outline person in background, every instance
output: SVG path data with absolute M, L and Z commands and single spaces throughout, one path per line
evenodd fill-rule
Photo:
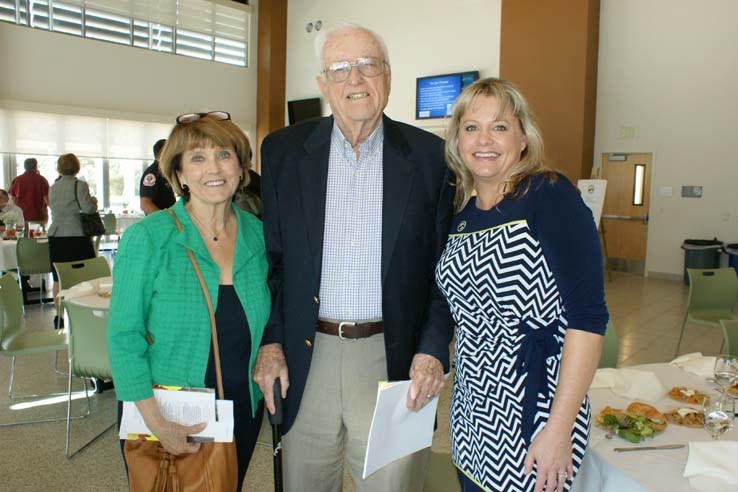
M 253 375 L 273 413 L 272 383 L 279 376 L 285 401 L 283 425 L 286 491 L 341 491 L 344 456 L 358 492 L 422 490 L 429 453 L 428 448 L 396 461 L 363 479 L 362 470 L 379 381 L 412 379 L 406 404 L 411 411 L 420 409 L 439 394 L 448 366 L 449 345 L 453 332 L 449 308 L 433 281 L 433 269 L 441 252 L 452 213 L 452 191 L 442 153 L 442 140 L 434 135 L 383 116 L 390 90 L 391 72 L 386 46 L 378 35 L 358 25 L 343 25 L 322 31 L 315 43 L 321 69 L 316 81 L 334 115 L 285 128 L 266 137 L 262 146 L 262 193 L 265 235 L 270 263 L 270 286 L 275 300 Z
M 587 391 L 599 362 L 608 313 L 605 305 L 600 244 L 592 214 L 568 179 L 544 166 L 543 140 L 521 92 L 508 82 L 488 77 L 466 88 L 456 101 L 446 140 L 446 159 L 456 178 L 456 210 L 445 249 L 436 268 L 437 283 L 449 302 L 457 326 L 450 422 L 452 456 L 464 491 L 546 492 L 569 490 L 586 450 L 591 417 Z
M 48 218 L 48 214 L 47 210 L 48 202 L 49 182 L 38 172 L 38 161 L 34 158 L 27 158 L 24 162 L 24 173 L 14 178 L 8 191 L 13 198 L 15 203 L 22 209 L 26 223 L 31 222 L 38 222 L 45 228 Z
M 248 170 L 249 181 L 247 185 L 241 186 L 240 190 L 235 201 L 236 206 L 255 215 L 256 216 L 261 219 L 262 215 L 261 190 L 261 179 L 260 175 L 251 169 Z
M 181 198 L 170 208 L 184 228 L 179 232 L 170 213 L 156 213 L 129 227 L 122 238 L 113 269 L 114 282 L 108 324 L 108 352 L 118 400 L 135 402 L 147 425 L 159 439 L 165 450 L 175 455 L 198 452 L 200 444 L 187 442 L 187 435 L 202 431 L 203 425 L 184 426 L 165 420 L 159 411 L 153 397 L 152 384 L 216 388 L 216 379 L 208 309 L 194 269 L 187 257 L 188 250 L 192 252 L 212 298 L 217 329 L 223 386 L 226 399 L 234 401 L 234 416 L 240 490 L 257 438 L 263 414 L 263 397 L 250 376 L 270 309 L 270 296 L 266 281 L 268 268 L 261 222 L 254 216 L 237 208 L 232 202 L 241 185 L 247 184 L 250 148 L 246 135 L 231 121 L 228 112 L 211 112 L 180 115 L 161 156 L 161 172 Z
M 176 201 L 169 181 L 162 175 L 158 159 L 162 150 L 166 143 L 166 139 L 160 139 L 154 144 L 153 149 L 155 160 L 144 172 L 141 179 L 139 188 L 140 200 L 140 207 L 147 216 L 157 211 L 171 207 Z
M 51 224 L 48 229 L 49 249 L 53 282 L 53 293 L 57 314 L 54 319 L 54 327 L 59 328 L 63 327 L 63 317 L 59 316 L 59 305 L 57 297 L 59 289 L 58 277 L 53 262 L 63 262 L 76 261 L 94 258 L 95 254 L 92 238 L 84 235 L 79 215 L 80 211 L 90 214 L 97 212 L 97 199 L 90 195 L 88 184 L 76 177 L 81 168 L 80 162 L 76 155 L 70 153 L 60 156 L 57 162 L 57 170 L 60 176 L 49 189 L 49 207 L 51 211 Z
M 6 190 L 0 189 L 0 221 L 6 224 L 11 223 L 17 226 L 24 227 L 25 225 L 23 210 L 14 203 Z

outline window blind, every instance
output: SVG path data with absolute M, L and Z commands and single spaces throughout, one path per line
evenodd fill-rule
M 242 66 L 246 66 L 251 6 L 217 0 L 0 0 L 0 20 L 37 28 L 142 48 L 167 52 Z

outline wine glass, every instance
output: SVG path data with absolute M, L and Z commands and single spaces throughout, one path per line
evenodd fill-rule
M 735 410 L 735 400 L 726 398 L 721 398 L 717 400 L 705 400 L 703 407 L 704 427 L 710 434 L 714 440 L 718 440 L 721 435 L 731 429 L 733 425 Z
M 714 372 L 715 382 L 720 386 L 723 397 L 726 395 L 726 390 L 738 377 L 738 357 L 728 354 L 721 354 L 716 357 L 714 368 Z

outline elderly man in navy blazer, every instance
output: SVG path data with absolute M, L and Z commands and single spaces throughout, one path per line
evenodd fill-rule
M 322 32 L 315 44 L 322 68 L 316 82 L 334 114 L 274 132 L 263 141 L 261 153 L 265 237 L 270 266 L 269 280 L 274 304 L 254 369 L 254 378 L 264 393 L 268 408 L 273 412 L 272 387 L 275 377 L 281 378 L 284 402 L 284 438 L 285 484 L 288 491 L 341 492 L 344 456 L 357 491 L 397 492 L 422 489 L 428 457 L 428 449 L 403 458 L 362 480 L 361 474 L 379 381 L 412 379 L 406 407 L 417 411 L 440 392 L 448 366 L 448 346 L 454 332 L 449 308 L 435 286 L 434 271 L 446 239 L 452 210 L 453 191 L 444 161 L 442 139 L 382 115 L 390 92 L 391 72 L 386 46 L 378 35 L 358 25 L 342 25 Z

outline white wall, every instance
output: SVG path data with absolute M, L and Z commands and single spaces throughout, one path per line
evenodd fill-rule
M 320 67 L 312 49 L 316 31 L 308 34 L 305 29 L 306 23 L 321 20 L 325 26 L 341 22 L 355 22 L 374 30 L 384 38 L 387 44 L 392 67 L 392 88 L 386 112 L 392 118 L 434 130 L 445 126 L 445 120 L 414 120 L 416 77 L 479 69 L 481 77 L 499 75 L 501 0 L 351 0 L 291 0 L 288 9 L 286 100 L 320 96 L 315 79 Z M 324 108 L 325 115 L 330 113 L 329 108 Z
M 601 11 L 595 154 L 595 164 L 602 152 L 654 152 L 646 271 L 679 275 L 683 265 L 683 253 L 679 246 L 685 238 L 718 238 L 727 242 L 738 242 L 738 98 L 738 28 L 738 3 L 734 0 L 707 0 L 700 2 L 684 0 L 601 0 Z M 681 185 L 700 185 L 704 187 L 704 198 L 681 198 Z M 635 139 L 619 139 L 619 127 L 631 126 L 636 128 Z M 660 196 L 659 187 L 673 187 L 673 197 Z
M 256 5 L 251 20 L 250 66 L 246 68 L 162 53 L 4 23 L 0 24 L 0 107 L 112 117 L 137 120 L 171 122 L 176 115 L 191 111 L 227 110 L 245 131 L 254 131 L 256 119 Z

